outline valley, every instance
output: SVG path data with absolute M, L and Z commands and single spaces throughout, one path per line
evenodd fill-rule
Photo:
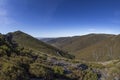
M 74 55 L 64 51 L 56 48 L 29 35 L 21 31 L 17 31 L 15 32 L 9 33 L 5 35 L 1 34 L 0 35 L 0 80 L 114 80 L 119 80 L 120 78 L 120 59 L 114 59 L 103 61 L 89 61 L 77 59 Z M 106 36 L 109 38 L 112 36 L 110 35 Z M 98 42 L 100 41 L 101 43 L 101 40 L 98 40 Z
M 76 58 L 76 59 L 88 61 L 107 61 L 111 60 L 118 59 L 120 58 L 120 53 L 119 55 L 120 49 L 120 37 L 119 35 L 107 34 L 87 34 L 89 35 L 77 36 L 69 37 L 65 37 L 57 38 L 46 41 L 46 43 L 47 43 L 54 46 L 67 52 L 75 56 Z

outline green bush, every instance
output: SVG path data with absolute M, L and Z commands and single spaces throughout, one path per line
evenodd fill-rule
M 98 80 L 98 77 L 96 73 L 91 70 L 88 69 L 86 72 L 85 77 L 84 75 L 84 80 Z
M 64 71 L 62 67 L 58 66 L 54 66 L 53 69 L 55 74 L 58 74 L 63 75 L 64 73 Z

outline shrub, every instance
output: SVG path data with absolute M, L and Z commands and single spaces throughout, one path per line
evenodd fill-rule
M 30 71 L 30 73 L 33 77 L 42 78 L 49 80 L 49 79 L 53 77 L 51 76 L 50 72 L 52 72 L 38 63 L 34 63 L 30 65 L 29 73 Z
M 58 74 L 63 75 L 64 73 L 64 71 L 62 67 L 58 66 L 54 66 L 53 69 L 55 74 Z
M 98 80 L 98 77 L 96 73 L 91 70 L 88 69 L 86 72 L 85 77 L 84 75 L 84 80 Z
M 27 74 L 26 76 L 26 72 L 24 68 L 20 67 L 20 66 L 10 62 L 4 62 L 2 65 L 2 67 L 0 71 L 0 80 L 29 80 L 29 78 Z
M 69 74 L 68 77 L 74 80 L 83 80 L 84 72 L 80 70 L 76 70 L 78 69 L 74 70 L 73 70 L 72 74 Z

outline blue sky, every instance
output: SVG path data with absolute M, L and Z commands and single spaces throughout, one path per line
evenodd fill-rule
M 20 30 L 32 35 L 32 36 L 39 37 L 54 37 L 67 36 L 80 35 L 92 33 L 102 33 L 115 34 L 119 34 L 120 32 L 120 0 L 0 0 L 0 33 L 4 33 L 11 32 L 18 30 Z

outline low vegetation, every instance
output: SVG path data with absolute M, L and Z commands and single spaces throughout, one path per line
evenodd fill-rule
M 119 80 L 120 78 L 119 73 L 120 75 L 120 60 L 115 61 L 108 63 L 110 64 L 100 63 L 94 63 L 82 62 L 74 60 L 59 56 L 46 54 L 39 53 L 41 52 L 35 53 L 37 52 L 23 47 L 22 47 L 12 39 L 12 35 L 4 35 L 0 34 L 0 80 L 96 80 L 100 79 L 107 80 L 112 80 L 117 78 Z M 107 73 L 107 75 L 104 76 L 105 73 Z M 105 70 L 108 69 L 107 71 Z M 114 65 L 116 66 L 113 66 Z

